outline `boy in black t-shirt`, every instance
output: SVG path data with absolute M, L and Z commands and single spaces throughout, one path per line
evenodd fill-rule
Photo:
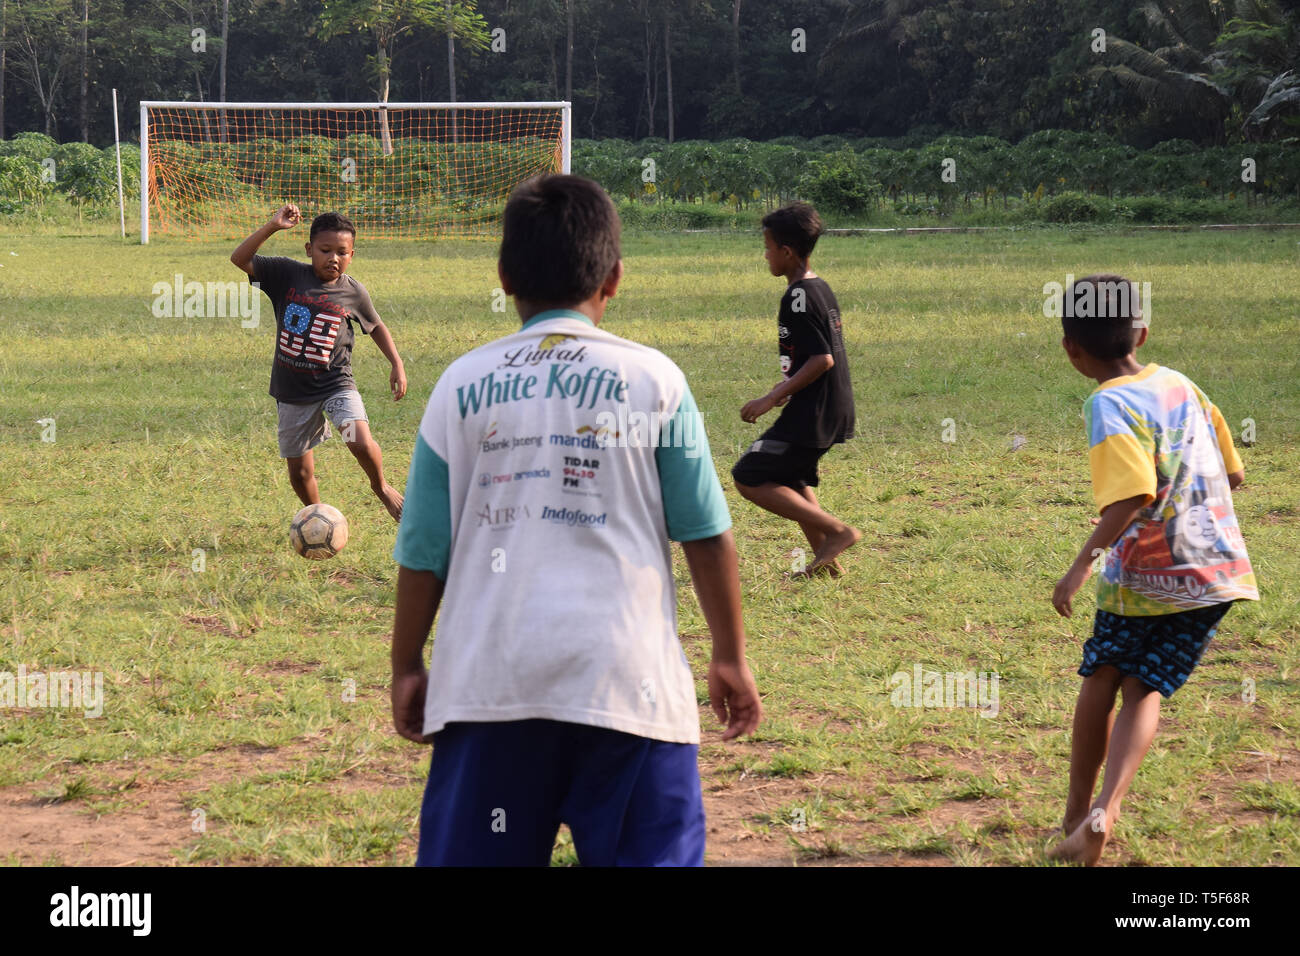
M 291 485 L 304 505 L 319 503 L 312 448 L 329 437 L 328 417 L 343 434 L 345 442 L 370 480 L 370 486 L 395 521 L 400 519 L 404 499 L 383 477 L 381 450 L 369 432 L 366 412 L 352 376 L 353 323 L 372 337 L 391 364 L 390 386 L 395 402 L 405 394 L 407 385 L 403 364 L 389 331 L 379 317 L 364 286 L 345 273 L 354 253 L 355 227 L 346 215 L 325 213 L 313 220 L 305 249 L 312 262 L 304 263 L 290 258 L 255 255 L 259 247 L 275 232 L 295 226 L 302 218 L 297 206 L 288 203 L 235 249 L 230 261 L 248 274 L 271 299 L 276 316 L 277 336 L 269 393 L 277 399 L 280 455 L 286 459 Z
M 769 511 L 799 523 L 813 551 L 813 560 L 797 575 L 806 577 L 823 571 L 837 577 L 842 571 L 836 558 L 860 539 L 860 532 L 821 509 L 812 487 L 818 485 L 817 463 L 830 446 L 854 437 L 854 403 L 838 307 L 830 287 L 810 269 L 809 259 L 823 227 L 817 212 L 807 203 L 795 203 L 772 212 L 763 219 L 765 256 L 772 274 L 786 277 L 789 286 L 781 301 L 778 319 L 780 362 L 784 379 L 766 395 L 745 404 L 740 413 L 743 420 L 751 424 L 774 407 L 785 406 L 779 418 L 734 466 L 732 473 L 739 494 Z

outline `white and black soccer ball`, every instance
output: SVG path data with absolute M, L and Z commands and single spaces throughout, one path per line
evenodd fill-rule
M 301 509 L 293 518 L 290 529 L 290 540 L 296 552 L 302 557 L 313 560 L 323 560 L 333 557 L 343 549 L 348 539 L 348 524 L 341 512 L 328 504 L 314 504 Z

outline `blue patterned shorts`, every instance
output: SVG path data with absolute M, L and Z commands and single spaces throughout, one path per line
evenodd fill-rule
M 1100 666 L 1111 665 L 1127 676 L 1135 676 L 1167 698 L 1185 683 L 1214 635 L 1220 621 L 1231 606 L 1232 601 L 1172 614 L 1146 616 L 1122 616 L 1099 609 L 1096 613 L 1093 636 L 1084 644 L 1082 661 L 1078 673 L 1085 677 L 1092 675 Z

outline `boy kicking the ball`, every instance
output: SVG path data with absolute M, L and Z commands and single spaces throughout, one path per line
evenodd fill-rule
M 292 487 L 305 506 L 320 503 L 312 449 L 330 436 L 328 420 L 333 422 L 369 479 L 370 486 L 395 521 L 402 517 L 403 497 L 384 479 L 381 450 L 369 431 L 366 412 L 352 375 L 353 324 L 371 336 L 391 364 L 390 385 L 394 401 L 402 399 L 407 387 L 403 364 L 389 331 L 379 317 L 364 286 L 345 273 L 354 255 L 355 227 L 350 219 L 338 213 L 323 213 L 313 221 L 305 248 L 311 264 L 288 258 L 256 255 L 257 250 L 273 233 L 294 227 L 302 218 L 297 206 L 288 203 L 236 248 L 230 260 L 249 275 L 272 300 L 278 332 L 269 391 L 278 403 L 278 436 L 280 455 L 286 459 Z
M 784 407 L 779 418 L 733 467 L 732 475 L 739 494 L 765 509 L 799 524 L 812 550 L 813 560 L 797 575 L 806 577 L 816 573 L 841 574 L 838 556 L 858 541 L 861 533 L 821 508 L 813 488 L 819 484 L 817 463 L 831 446 L 853 437 L 855 421 L 854 401 L 838 305 L 829 285 L 812 271 L 809 260 L 823 226 L 812 205 L 795 203 L 768 214 L 762 221 L 766 259 L 772 275 L 785 277 L 788 285 L 780 304 L 778 319 L 779 353 L 783 380 L 764 396 L 747 402 L 741 410 L 742 420 L 752 424 L 774 407 Z
M 705 847 L 705 822 L 698 768 L 699 712 L 693 676 L 679 640 L 670 541 L 680 541 L 713 643 L 707 685 L 714 712 L 727 726 L 724 741 L 755 730 L 762 708 L 745 656 L 737 557 L 726 503 L 684 374 L 665 355 L 598 328 L 623 275 L 617 211 L 600 185 L 579 177 L 549 174 L 521 183 L 506 204 L 498 269 L 502 289 L 514 298 L 523 327 L 454 361 L 437 382 L 418 431 L 394 555 L 399 567 L 392 653 L 394 723 L 403 738 L 434 744 L 420 825 L 417 865 L 548 865 L 560 823 L 568 824 L 582 865 L 701 865 Z M 658 437 L 616 432 L 606 423 L 663 412 L 667 424 Z M 429 668 L 422 650 L 441 605 Z
M 1101 515 L 1093 532 L 1053 592 L 1052 603 L 1061 616 L 1072 616 L 1071 602 L 1099 556 L 1106 556 L 1099 578 L 1093 636 L 1085 643 L 1079 674 L 1084 677 L 1074 715 L 1069 788 L 1063 827 L 1066 838 L 1050 851 L 1051 858 L 1095 866 L 1112 835 L 1121 804 L 1154 737 L 1163 696 L 1168 698 L 1187 680 L 1234 600 L 1258 600 L 1255 578 L 1233 508 L 1231 491 L 1244 481 L 1244 469 L 1222 415 L 1195 384 L 1174 369 L 1136 362 L 1135 351 L 1148 337 L 1134 285 L 1118 275 L 1093 275 L 1078 280 L 1066 293 L 1062 344 L 1075 370 L 1099 383 L 1084 405 L 1094 496 Z M 1100 794 L 1093 796 L 1103 759 L 1106 771 Z M 1119 693 L 1124 700 L 1117 716 L 1112 712 Z

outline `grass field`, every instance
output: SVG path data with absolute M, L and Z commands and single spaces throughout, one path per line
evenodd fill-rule
M 1091 588 L 1080 593 L 1072 620 L 1057 618 L 1048 596 L 1089 530 L 1092 508 L 1080 405 L 1093 385 L 1068 366 L 1056 321 L 1042 316 L 1043 283 L 1105 269 L 1152 282 L 1152 337 L 1138 357 L 1178 367 L 1207 391 L 1235 430 L 1256 423 L 1236 507 L 1265 600 L 1233 609 L 1189 684 L 1166 705 L 1159 734 L 1130 794 L 1108 862 L 1153 865 L 1300 864 L 1300 387 L 1300 231 L 1158 234 L 1045 230 L 973 236 L 825 238 L 814 261 L 841 301 L 858 406 L 858 437 L 823 460 L 822 503 L 865 531 L 842 581 L 784 582 L 802 541 L 794 526 L 754 509 L 726 485 L 740 551 L 750 658 L 767 710 L 757 737 L 724 746 L 706 706 L 701 757 L 713 863 L 1040 864 L 1063 808 L 1078 655 L 1092 623 Z M 104 716 L 41 708 L 0 710 L 0 860 L 12 863 L 410 864 L 428 752 L 397 738 L 389 723 L 387 642 L 394 598 L 393 527 L 342 444 L 331 440 L 317 456 L 322 496 L 350 517 L 352 540 L 333 562 L 308 564 L 289 550 L 286 527 L 298 506 L 275 450 L 275 406 L 266 393 L 275 324 L 267 307 L 256 330 L 233 319 L 159 319 L 151 312 L 154 282 L 238 280 L 226 244 L 164 242 L 142 247 L 104 236 L 6 236 L 0 246 L 0 671 L 94 670 L 104 673 Z M 704 416 L 722 476 L 758 431 L 740 421 L 739 407 L 777 381 L 774 317 L 782 282 L 768 276 L 754 235 L 627 235 L 625 282 L 604 327 L 665 351 L 686 371 Z M 353 353 L 358 382 L 393 482 L 402 485 L 424 399 L 451 358 L 514 328 L 513 316 L 491 311 L 495 248 L 487 243 L 368 243 L 363 236 L 351 271 L 369 288 L 405 359 L 411 394 L 394 405 L 382 355 L 363 338 Z M 890 706 L 891 674 L 924 669 L 998 674 L 998 712 Z M 677 551 L 681 635 L 699 676 L 708 657 L 707 632 Z M 297 254 L 302 236 L 277 237 L 265 251 Z M 575 859 L 562 836 L 555 861 Z

